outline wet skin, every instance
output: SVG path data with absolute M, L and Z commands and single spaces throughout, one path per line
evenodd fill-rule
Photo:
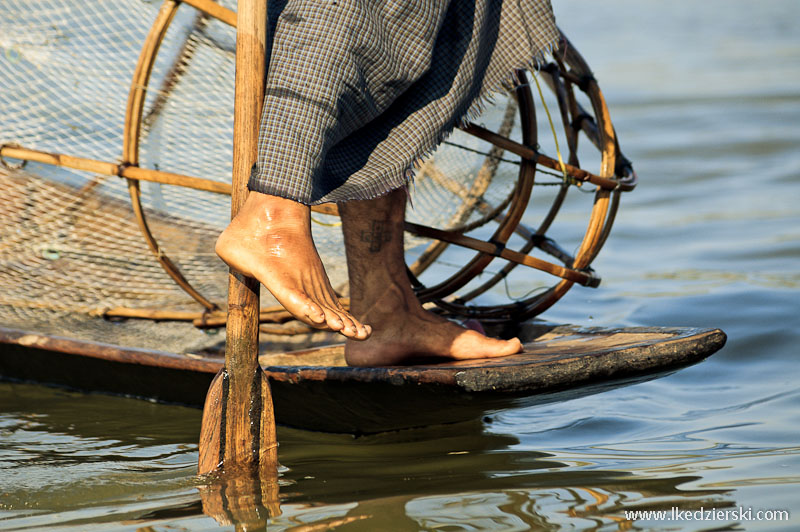
M 301 321 L 314 327 L 340 332 L 343 336 L 359 339 L 366 339 L 371 332 L 371 328 L 354 319 L 350 313 L 342 307 L 329 281 L 312 239 L 310 224 L 310 209 L 306 206 L 290 200 L 255 192 L 251 192 L 242 208 L 217 240 L 215 251 L 225 263 L 234 270 L 258 279 L 289 312 Z
M 521 351 L 519 339 L 500 340 L 487 337 L 474 330 L 466 329 L 423 309 L 414 295 L 406 273 L 403 252 L 403 226 L 406 198 L 404 190 L 400 189 L 373 200 L 348 202 L 339 206 L 343 224 L 351 294 L 349 312 L 340 305 L 328 279 L 311 237 L 310 208 L 296 202 L 251 191 L 244 206 L 218 239 L 216 249 L 219 256 L 233 269 L 260 280 L 284 307 L 298 319 L 312 326 L 339 332 L 347 337 L 346 356 L 348 364 L 362 366 L 400 364 L 412 358 L 436 356 L 457 359 L 469 359 L 505 356 Z

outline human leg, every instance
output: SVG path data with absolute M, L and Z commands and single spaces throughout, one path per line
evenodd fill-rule
M 355 2 L 343 9 L 335 3 L 313 3 L 291 0 L 270 19 L 271 48 L 257 163 L 248 185 L 252 191 L 245 208 L 218 239 L 218 254 L 233 268 L 258 278 L 290 312 L 306 323 L 343 332 L 347 337 L 363 339 L 370 329 L 339 306 L 310 237 L 309 208 L 281 198 L 291 198 L 303 204 L 371 198 L 408 183 L 405 170 L 427 152 L 494 89 L 509 81 L 514 68 L 541 55 L 557 34 L 547 0 L 526 0 L 539 5 L 535 12 L 543 28 L 532 41 L 530 31 L 520 31 L 530 17 L 522 15 L 522 4 L 498 11 L 493 3 L 432 3 L 423 10 L 397 8 L 397 2 Z M 498 344 L 486 345 L 484 335 L 463 335 L 443 319 L 423 311 L 407 284 L 402 256 L 402 209 L 385 213 L 395 225 L 391 262 L 371 249 L 384 246 L 373 240 L 365 249 L 368 274 L 380 266 L 391 271 L 393 303 L 372 293 L 373 277 L 350 276 L 370 285 L 365 292 L 365 316 L 380 316 L 383 308 L 401 304 L 407 306 L 405 329 L 412 330 L 434 320 L 446 333 L 429 335 L 413 345 L 392 343 L 397 359 L 419 354 L 436 354 L 462 358 L 492 355 Z M 386 227 L 368 216 L 387 197 L 374 203 L 365 199 L 343 209 L 353 236 L 347 253 L 358 259 L 365 242 L 358 243 L 361 234 L 380 234 Z M 363 260 L 349 260 L 353 268 Z M 358 358 L 351 346 L 351 360 Z M 502 354 L 511 348 L 505 343 Z
M 350 338 L 362 340 L 368 337 L 371 331 L 370 327 L 355 319 L 341 305 L 331 286 L 311 237 L 310 218 L 310 208 L 298 202 L 257 192 L 250 192 L 244 206 L 217 240 L 216 251 L 222 260 L 236 271 L 258 279 L 290 313 L 300 320 L 314 327 L 336 331 Z
M 487 337 L 473 330 L 465 329 L 442 317 L 423 309 L 413 292 L 405 268 L 403 242 L 403 230 L 406 196 L 404 189 L 398 189 L 374 200 L 349 202 L 339 205 L 343 225 L 350 280 L 350 310 L 355 319 L 369 323 L 374 327 L 371 337 L 363 342 L 346 342 L 346 358 L 349 365 L 392 365 L 420 357 L 445 357 L 455 359 L 468 359 L 504 356 L 519 352 L 521 345 L 519 339 L 501 340 Z

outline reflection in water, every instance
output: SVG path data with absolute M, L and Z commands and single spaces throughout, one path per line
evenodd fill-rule
M 234 524 L 243 530 L 257 530 L 266 526 L 269 518 L 280 515 L 280 507 L 278 497 L 279 490 L 277 464 L 264 464 L 259 468 L 221 471 L 207 476 L 199 488 L 203 512 L 213 518 L 222 525 Z
M 287 469 L 282 479 L 292 484 L 281 490 L 283 508 L 286 513 L 324 504 L 342 516 L 361 518 L 356 526 L 365 530 L 410 530 L 458 527 L 467 522 L 476 529 L 497 530 L 522 530 L 556 527 L 569 523 L 611 523 L 624 520 L 622 510 L 635 508 L 635 501 L 658 500 L 660 505 L 687 508 L 733 505 L 733 500 L 725 500 L 726 489 L 681 490 L 680 485 L 698 480 L 698 476 L 680 475 L 663 478 L 650 478 L 626 471 L 602 469 L 591 463 L 578 464 L 561 462 L 550 453 L 514 449 L 520 441 L 514 436 L 489 432 L 481 422 L 476 422 L 351 439 L 326 435 L 327 444 L 321 446 L 317 435 L 288 430 L 280 435 L 288 450 L 280 456 Z
M 566 527 L 626 530 L 638 526 L 625 519 L 624 510 L 724 508 L 736 506 L 733 486 L 708 482 L 714 474 L 696 474 L 700 470 L 726 469 L 720 462 L 760 454 L 754 449 L 701 449 L 703 430 L 664 435 L 652 441 L 631 439 L 625 431 L 641 430 L 647 423 L 628 424 L 599 419 L 597 423 L 556 423 L 555 411 L 577 417 L 559 405 L 530 410 L 537 428 L 528 433 L 507 420 L 530 413 L 510 411 L 482 421 L 358 437 L 317 433 L 279 428 L 281 472 L 277 479 L 245 473 L 194 478 L 199 411 L 117 398 L 78 394 L 32 386 L 0 383 L 0 453 L 4 474 L 0 482 L 0 527 L 11 530 L 58 525 L 79 531 L 86 522 L 104 523 L 104 529 L 153 529 L 154 523 L 168 523 L 193 529 L 235 525 L 238 530 L 262 529 L 266 523 L 274 530 L 406 530 L 459 528 L 468 522 L 477 529 L 502 530 L 552 529 Z M 595 442 L 569 448 L 563 431 L 592 432 Z M 712 409 L 685 411 L 696 419 L 732 414 Z M 740 407 L 745 410 L 783 398 L 774 397 Z M 593 399 L 587 398 L 573 408 L 585 408 Z M 631 408 L 654 414 L 640 404 Z M 545 450 L 551 441 L 559 444 L 554 450 Z M 681 441 L 692 443 L 679 453 Z M 772 454 L 798 452 L 785 448 Z M 616 434 L 627 439 L 608 440 Z M 107 439 L 110 428 L 116 438 Z M 735 428 L 718 426 L 717 431 Z
M 553 460 L 550 453 L 512 450 L 519 441 L 512 436 L 487 432 L 482 423 L 476 422 L 357 438 L 310 433 L 288 429 L 280 430 L 282 471 L 280 481 L 280 505 L 277 501 L 274 481 L 249 475 L 202 479 L 199 488 L 203 511 L 221 524 L 238 524 L 243 531 L 262 527 L 268 520 L 270 528 L 303 531 L 340 527 L 344 530 L 401 530 L 440 529 L 469 523 L 477 529 L 523 530 L 557 527 L 569 522 L 592 527 L 613 524 L 623 530 L 631 528 L 622 511 L 636 509 L 646 500 L 648 509 L 679 507 L 684 510 L 733 506 L 724 489 L 683 490 L 678 486 L 699 480 L 699 476 L 677 475 L 664 478 L 649 478 L 624 471 L 596 469 L 590 464 L 572 464 Z M 143 521 L 177 517 L 156 512 L 143 517 Z M 199 505 L 191 505 L 186 515 L 200 511 Z
M 488 430 L 482 421 L 360 437 L 314 433 L 284 428 L 279 430 L 281 471 L 278 479 L 249 474 L 221 474 L 193 480 L 199 411 L 117 398 L 77 394 L 33 386 L 2 383 L 0 387 L 0 453 L 4 474 L 0 482 L 0 525 L 5 529 L 35 528 L 55 523 L 78 530 L 87 520 L 121 528 L 169 522 L 194 526 L 210 518 L 220 525 L 236 524 L 240 530 L 260 529 L 268 522 L 271 529 L 318 530 L 335 526 L 347 530 L 414 530 L 454 526 L 468 518 L 477 527 L 509 530 L 557 526 L 570 522 L 608 524 L 621 520 L 623 509 L 634 509 L 641 503 L 690 508 L 733 505 L 725 489 L 681 489 L 680 485 L 698 480 L 696 475 L 668 475 L 663 478 L 600 467 L 595 463 L 557 460 L 552 453 L 520 449 L 519 437 Z
M 177 508 L 190 504 L 196 497 L 192 492 L 193 459 L 196 460 L 196 443 L 191 440 L 199 429 L 199 414 L 192 410 L 117 398 L 80 394 L 34 386 L 0 382 L 0 529 L 39 529 L 62 523 L 78 524 L 97 521 L 98 515 L 112 516 L 116 520 L 127 519 L 157 508 Z

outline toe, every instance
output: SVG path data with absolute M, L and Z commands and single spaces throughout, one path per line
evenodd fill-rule
M 278 299 L 285 309 L 289 312 L 297 319 L 316 328 L 326 328 L 326 316 L 323 308 L 302 294 L 290 294 L 286 299 Z
M 520 340 L 516 337 L 509 340 L 505 341 L 505 350 L 499 350 L 497 356 L 504 356 L 518 353 L 522 351 L 522 344 Z
M 312 325 L 323 325 L 326 321 L 326 314 L 322 308 L 318 305 L 310 301 L 305 304 L 305 309 L 304 313 L 306 317 L 310 320 Z
M 330 309 L 326 309 L 325 316 L 325 321 L 329 329 L 333 331 L 340 332 L 344 334 L 345 323 L 341 317 L 335 312 Z
M 370 337 L 372 333 L 372 328 L 368 325 L 362 324 L 357 328 L 357 333 L 354 337 L 354 339 L 359 340 L 365 340 Z
M 356 337 L 358 333 L 358 327 L 353 320 L 347 313 L 342 311 L 339 314 L 342 321 L 344 325 L 340 332 L 348 337 Z
M 520 339 L 515 337 L 512 341 L 514 342 L 515 347 L 516 351 L 513 352 L 517 353 L 515 352 L 520 352 L 523 350 L 523 346 L 521 341 L 520 340 Z
M 371 336 L 372 332 L 372 327 L 356 322 L 355 334 L 350 337 L 354 340 L 365 340 Z

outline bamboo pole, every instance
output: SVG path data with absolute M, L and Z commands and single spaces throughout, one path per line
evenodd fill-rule
M 179 2 L 175 0 L 164 0 L 144 42 L 134 71 L 127 101 L 123 134 L 123 160 L 127 165 L 138 166 L 139 160 L 139 142 L 142 129 L 141 119 L 148 86 L 158 52 L 179 6 Z
M 560 162 L 537 152 L 534 148 L 512 140 L 475 124 L 469 124 L 461 129 L 469 134 L 482 139 L 526 159 L 555 170 L 562 170 Z M 635 182 L 630 182 L 630 180 L 620 181 L 610 178 L 596 175 L 574 166 L 564 163 L 564 169 L 569 177 L 580 182 L 589 182 L 605 190 L 615 190 L 630 191 L 635 187 Z
M 277 474 L 277 447 L 271 395 L 268 382 L 258 362 L 259 302 L 259 284 L 257 280 L 231 272 L 229 279 L 229 290 L 226 353 L 225 366 L 212 383 L 205 405 L 200 443 L 199 473 L 203 474 L 218 469 L 258 468 L 262 474 Z M 233 178 L 231 212 L 233 217 L 245 202 L 247 193 L 246 185 L 251 166 L 256 159 L 258 128 L 264 89 L 266 30 L 266 0 L 238 0 L 238 11 L 234 128 Z
M 181 311 L 146 308 L 112 307 L 108 309 L 102 308 L 91 311 L 90 315 L 108 318 L 123 318 L 146 319 L 158 321 L 191 321 L 196 327 L 209 328 L 225 326 L 227 322 L 227 311 Z M 260 322 L 281 323 L 292 318 L 291 314 L 279 305 L 262 308 L 259 313 Z
M 0 148 L 0 156 L 35 162 L 111 176 L 117 176 L 129 179 L 154 182 L 222 194 L 231 195 L 231 186 L 227 183 L 201 178 L 115 163 L 58 153 L 54 153 L 14 146 L 5 145 Z
M 69 168 L 109 176 L 115 176 L 142 181 L 148 181 L 226 195 L 231 195 L 231 185 L 227 183 L 209 179 L 120 164 L 58 153 L 46 152 L 13 145 L 5 144 L 0 147 L 0 157 L 36 162 L 61 167 Z M 338 216 L 338 209 L 334 202 L 311 206 L 312 211 L 322 214 Z
M 142 128 L 143 109 L 150 77 L 153 70 L 158 52 L 179 6 L 179 2 L 175 0 L 164 0 L 156 18 L 145 40 L 134 71 L 127 102 L 123 135 L 123 163 L 119 169 L 139 166 L 139 145 Z M 177 266 L 168 256 L 160 246 L 149 227 L 141 200 L 140 185 L 138 180 L 128 178 L 128 189 L 132 207 L 137 221 L 146 243 L 164 270 L 180 288 L 208 310 L 216 310 L 218 306 L 198 292 L 185 277 Z
M 451 243 L 495 257 L 500 257 L 512 262 L 535 268 L 585 286 L 597 286 L 600 280 L 586 272 L 561 266 L 512 250 L 491 242 L 487 242 L 453 232 L 435 229 L 410 222 L 405 222 L 405 230 L 416 235 L 435 239 Z

